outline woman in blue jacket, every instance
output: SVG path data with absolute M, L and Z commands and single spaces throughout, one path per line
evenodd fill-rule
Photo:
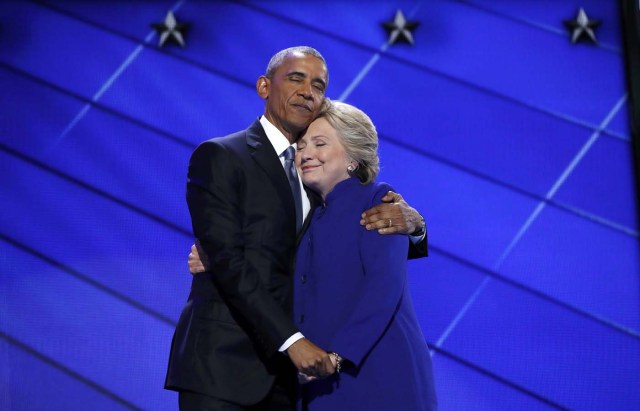
M 314 211 L 310 225 L 298 246 L 294 282 L 295 318 L 302 333 L 319 346 L 330 351 L 337 372 L 325 379 L 300 378 L 309 382 L 301 386 L 298 404 L 302 410 L 390 410 L 435 410 L 437 406 L 430 355 L 416 317 L 407 285 L 407 236 L 381 236 L 375 231 L 365 231 L 352 216 L 380 203 L 382 195 L 393 188 L 387 184 L 374 182 L 379 169 L 377 132 L 369 117 L 352 105 L 332 101 L 326 110 L 311 125 L 297 144 L 296 165 L 304 183 L 319 195 L 321 203 Z

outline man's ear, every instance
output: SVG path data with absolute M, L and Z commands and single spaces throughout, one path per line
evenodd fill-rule
M 265 76 L 260 76 L 257 81 L 256 84 L 256 89 L 258 94 L 261 98 L 266 100 L 268 98 L 270 85 L 270 80 Z

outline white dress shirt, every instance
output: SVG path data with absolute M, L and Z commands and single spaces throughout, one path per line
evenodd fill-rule
M 284 170 L 284 153 L 288 148 L 291 145 L 287 138 L 263 115 L 260 119 L 260 122 L 269 140 L 279 157 L 279 158 Z M 305 220 L 310 211 L 310 201 L 302 184 L 299 171 L 298 169 L 298 182 L 300 185 L 300 190 L 302 199 L 303 219 Z M 294 343 L 300 339 L 304 338 L 304 334 L 297 332 L 286 340 L 279 349 L 280 352 L 284 352 Z M 295 143 L 292 145 L 297 148 Z

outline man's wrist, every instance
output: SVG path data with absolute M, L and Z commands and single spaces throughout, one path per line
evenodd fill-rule
M 410 235 L 413 237 L 421 237 L 425 235 L 426 231 L 426 223 L 424 217 L 420 216 L 420 222 L 415 230 Z
M 299 340 L 304 338 L 304 335 L 300 332 L 296 332 L 285 341 L 280 347 L 278 351 L 282 352 L 282 353 L 286 354 L 289 347 Z

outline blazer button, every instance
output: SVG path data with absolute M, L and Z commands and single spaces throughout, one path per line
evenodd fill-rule
M 299 315 L 299 323 L 303 323 L 304 321 L 304 315 Z
M 306 275 L 302 275 L 301 278 L 301 283 L 304 284 L 307 282 L 307 277 Z

